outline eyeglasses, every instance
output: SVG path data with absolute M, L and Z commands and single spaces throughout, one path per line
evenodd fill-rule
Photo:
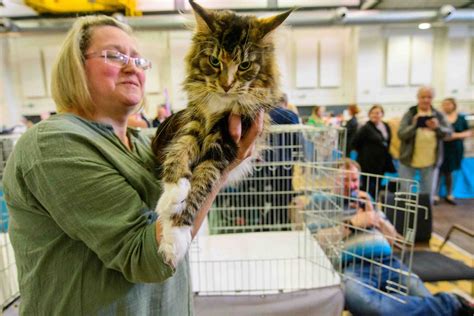
M 152 63 L 148 60 L 144 58 L 140 57 L 134 58 L 116 51 L 110 50 L 105 50 L 100 53 L 91 53 L 85 55 L 86 59 L 93 57 L 103 57 L 105 63 L 121 68 L 129 64 L 130 59 L 134 64 L 135 66 L 143 70 L 146 70 L 152 67 Z

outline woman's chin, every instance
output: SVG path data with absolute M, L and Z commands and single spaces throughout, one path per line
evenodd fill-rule
M 123 97 L 123 99 L 122 103 L 126 105 L 128 107 L 135 107 L 139 105 L 142 101 L 143 98 L 142 95 L 127 95 Z

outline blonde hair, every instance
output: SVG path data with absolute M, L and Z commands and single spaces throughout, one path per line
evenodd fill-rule
M 127 25 L 107 16 L 101 15 L 97 16 L 89 16 L 81 17 L 77 19 L 68 33 L 63 43 L 52 69 L 51 86 L 51 93 L 56 105 L 57 113 L 77 111 L 90 116 L 94 111 L 93 103 L 88 86 L 84 65 L 86 52 L 89 47 L 94 28 L 101 26 L 111 26 L 119 28 L 128 34 L 132 36 L 132 29 Z
M 349 158 L 344 158 L 340 161 L 340 165 L 341 169 L 349 170 L 353 167 L 354 167 L 359 171 L 357 172 L 361 172 L 361 168 L 360 164 L 356 161 Z
M 447 99 L 446 97 L 443 101 L 443 102 L 447 101 L 453 104 L 454 109 L 456 112 L 457 107 L 457 103 L 455 98 L 449 97 Z
M 317 116 L 315 117 L 320 117 L 318 111 L 319 113 L 319 110 L 323 107 L 321 106 L 315 105 L 312 110 L 312 115 Z

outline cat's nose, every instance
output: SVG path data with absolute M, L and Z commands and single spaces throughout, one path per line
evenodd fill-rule
M 232 88 L 233 84 L 233 83 L 228 85 L 226 84 L 221 84 L 222 89 L 226 92 L 227 92 Z

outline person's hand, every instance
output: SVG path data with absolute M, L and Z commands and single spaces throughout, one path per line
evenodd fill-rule
M 264 123 L 264 113 L 262 109 L 257 115 L 256 118 L 247 132 L 242 136 L 242 128 L 240 115 L 232 114 L 229 117 L 229 132 L 231 136 L 234 140 L 238 147 L 237 158 L 227 167 L 226 171 L 229 172 L 237 166 L 243 161 L 252 155 L 255 148 L 256 139 L 262 134 Z
M 417 124 L 417 121 L 420 116 L 418 112 L 417 114 L 413 116 L 412 120 L 412 124 L 415 125 Z
M 439 122 L 437 118 L 432 118 L 426 121 L 426 125 L 429 129 L 434 130 L 436 130 L 439 126 Z
M 379 214 L 375 211 L 363 211 L 362 209 L 358 209 L 355 215 L 351 218 L 350 222 L 351 222 L 353 226 L 363 228 L 378 227 L 381 220 L 382 220 Z
M 367 192 L 361 191 L 359 190 L 357 195 L 359 200 L 363 200 L 365 205 L 364 209 L 360 209 L 363 211 L 374 211 L 374 209 L 371 198 Z
M 392 245 L 398 240 L 399 241 L 403 241 L 404 237 L 398 233 L 393 225 L 389 222 L 387 220 L 381 219 L 378 227 L 381 233 L 386 237 L 387 237 L 388 242 Z

